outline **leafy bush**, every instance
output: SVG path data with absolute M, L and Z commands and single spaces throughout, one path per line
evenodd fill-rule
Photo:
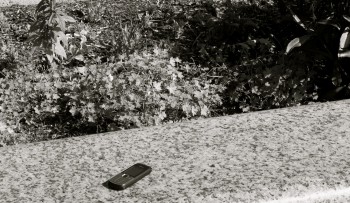
M 246 73 L 239 72 L 240 68 L 237 67 L 225 92 L 223 93 L 227 95 L 224 99 L 224 112 L 230 114 L 278 108 L 303 104 L 307 104 L 308 102 L 317 101 L 318 97 L 318 93 L 315 89 L 315 86 L 311 80 L 313 78 L 317 75 L 317 72 L 306 69 L 299 64 L 293 64 L 287 65 L 281 63 L 268 68 L 257 65 L 256 66 L 252 65 Z
M 160 1 L 120 1 L 109 0 L 80 2 L 58 5 L 78 22 L 65 27 L 65 22 L 74 20 L 59 11 L 48 1 L 44 0 L 36 10 L 37 18 L 33 18 L 34 8 L 14 6 L 4 11 L 4 15 L 0 15 L 1 32 L 5 31 L 0 41 L 1 88 L 0 93 L 0 130 L 7 135 L 0 138 L 0 143 L 19 143 L 23 141 L 33 141 L 137 127 L 177 121 L 202 116 L 215 116 L 304 104 L 313 101 L 323 101 L 345 98 L 350 95 L 349 86 L 349 17 L 348 1 L 296 1 L 273 0 L 229 1 L 186 1 L 182 0 Z M 32 24 L 30 40 L 36 45 L 44 47 L 44 54 L 49 54 L 49 59 L 58 62 L 51 65 L 44 55 L 28 56 L 30 45 L 22 42 L 28 38 L 29 24 Z M 41 36 L 41 31 L 50 28 L 50 36 Z M 156 47 L 153 51 L 146 51 Z
M 304 29 L 305 35 L 296 37 L 295 39 L 291 40 L 287 47 L 286 52 L 292 61 L 303 61 L 304 68 L 311 69 L 317 73 L 316 77 L 311 78 L 317 88 L 321 100 L 333 100 L 346 98 L 350 96 L 350 73 L 349 69 L 350 53 L 350 34 L 349 36 L 350 25 L 349 8 L 344 6 L 350 3 L 347 1 L 339 1 L 330 5 L 329 5 L 333 12 L 331 14 L 328 8 L 328 16 L 324 19 L 318 19 L 319 13 L 312 9 L 314 18 L 313 19 L 314 23 L 301 19 L 291 8 L 290 11 L 294 19 L 299 26 Z M 324 6 L 326 3 L 315 1 L 313 2 L 318 6 Z M 327 14 L 323 12 L 320 14 L 324 15 Z
M 32 42 L 34 48 L 38 49 L 44 52 L 46 56 L 49 63 L 51 64 L 55 58 L 58 62 L 59 61 L 66 58 L 66 53 L 64 47 L 68 46 L 67 38 L 65 34 L 66 26 L 66 22 L 75 22 L 75 20 L 71 17 L 56 8 L 56 0 L 41 0 L 37 6 L 36 13 L 36 19 L 31 26 L 29 31 L 30 35 L 28 39 Z
M 186 3 L 154 5 L 149 6 L 145 11 L 144 23 L 148 25 L 145 29 L 149 30 L 146 33 L 148 38 L 164 42 L 169 48 L 172 55 L 177 56 L 186 61 L 193 62 L 204 65 L 219 66 L 223 64 L 241 64 L 249 59 L 271 54 L 269 49 L 275 45 L 271 37 L 271 33 L 277 30 L 273 26 L 277 24 L 279 13 L 274 7 L 268 4 L 262 5 L 249 4 L 244 2 L 226 3 L 231 1 L 213 2 L 215 1 L 195 2 L 191 1 Z M 264 47 L 269 46 L 268 49 Z
M 149 39 L 159 39 L 169 46 L 171 56 L 177 56 L 183 60 L 202 65 L 192 69 L 185 76 L 189 78 L 204 74 L 214 79 L 211 82 L 227 86 L 225 92 L 221 94 L 224 101 L 222 108 L 222 114 L 229 114 L 287 106 L 298 104 L 314 98 L 313 91 L 305 93 L 299 81 L 307 81 L 308 75 L 296 75 L 291 64 L 286 64 L 282 61 L 286 42 L 290 37 L 281 33 L 280 27 L 282 16 L 274 5 L 261 2 L 254 3 L 225 1 L 219 2 L 207 1 L 203 3 L 186 3 L 158 5 L 157 9 L 147 10 L 149 35 Z M 288 84 L 293 84 L 293 88 L 289 88 Z M 296 71 L 300 74 L 304 71 Z M 296 83 L 298 87 L 294 87 Z
M 86 47 L 83 48 L 87 50 L 84 55 L 86 60 L 90 60 L 94 61 L 97 57 L 100 62 L 114 62 L 115 57 L 121 54 L 129 55 L 137 51 L 157 45 L 156 43 L 149 43 L 147 38 L 145 38 L 145 26 L 142 21 L 138 11 L 144 3 L 131 1 L 118 2 L 106 0 L 95 2 L 91 1 L 87 2 L 80 2 L 75 6 L 68 8 L 68 13 L 81 22 L 84 26 L 77 25 L 73 25 L 66 31 L 73 36 L 81 31 L 81 27 L 85 26 L 84 30 L 87 30 L 86 41 Z
M 1 12 L 0 13 L 0 35 L 2 36 L 0 42 L 0 78 L 1 78 L 5 76 L 3 71 L 6 70 L 14 70 L 16 67 L 15 60 L 16 54 L 17 54 L 15 49 L 11 46 L 11 41 L 10 37 L 5 34 L 10 30 L 10 25 L 5 15 Z
M 187 64 L 181 63 L 179 59 L 170 58 L 166 50 L 156 49 L 152 52 L 135 53 L 128 58 L 123 55 L 119 57 L 119 61 L 115 63 L 96 65 L 95 64 L 67 69 L 57 66 L 45 72 L 41 72 L 31 66 L 19 68 L 16 74 L 8 74 L 6 78 L 0 80 L 1 88 L 0 92 L 1 112 L 10 127 L 18 132 L 26 132 L 33 135 L 33 139 L 39 140 L 76 135 L 102 132 L 158 124 L 165 122 L 204 116 L 210 116 L 210 110 L 221 104 L 221 99 L 216 93 L 223 91 L 223 86 L 210 84 L 210 82 L 201 78 L 193 78 L 189 80 L 185 80 L 181 71 L 189 68 Z

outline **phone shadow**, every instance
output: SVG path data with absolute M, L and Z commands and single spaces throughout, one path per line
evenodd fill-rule
M 101 184 L 106 188 L 111 189 L 109 190 L 121 191 L 121 189 L 117 189 L 110 186 L 109 181 L 107 181 Z

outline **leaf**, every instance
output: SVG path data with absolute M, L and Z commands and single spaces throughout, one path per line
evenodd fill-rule
M 292 50 L 298 47 L 300 47 L 308 41 L 311 37 L 311 35 L 304 35 L 304 36 L 297 38 L 296 38 L 289 42 L 289 43 L 286 50 L 286 54 L 290 53 Z
M 57 15 L 56 15 L 54 19 L 56 20 L 60 29 L 64 32 L 66 29 L 66 25 L 64 20 L 61 16 Z
M 342 29 L 341 28 L 338 22 L 338 21 L 333 18 L 330 17 L 325 20 L 318 22 L 318 24 L 329 25 L 334 27 L 338 30 Z
M 84 29 L 80 31 L 80 35 L 86 36 L 88 33 L 88 31 Z
M 170 86 L 167 87 L 167 89 L 168 89 L 170 94 L 174 94 L 176 89 L 177 89 L 174 83 L 171 83 Z
M 159 82 L 153 82 L 153 83 L 154 88 L 158 91 L 161 91 L 162 90 L 161 85 L 162 82 L 157 83 Z
M 141 80 L 138 78 L 136 78 L 135 83 L 136 86 L 139 86 L 141 84 Z
M 68 47 L 68 40 L 66 35 L 60 30 L 54 29 L 53 31 L 55 35 L 55 38 L 56 36 L 58 42 L 62 41 L 64 46 L 67 47 Z
M 250 49 L 250 46 L 246 43 L 239 43 L 236 45 L 240 45 L 243 49 L 248 50 Z
M 209 110 L 207 106 L 203 106 L 201 109 L 201 115 L 204 116 L 208 116 Z
M 308 31 L 308 29 L 302 22 L 298 16 L 289 8 L 290 11 L 293 17 L 294 21 L 304 29 L 304 30 Z
M 348 26 L 343 32 L 340 39 L 339 50 L 341 51 L 345 49 L 349 48 L 350 40 L 350 35 L 349 33 L 350 29 Z
M 191 71 L 191 68 L 187 63 L 184 68 L 185 69 L 187 73 Z
M 112 81 L 113 81 L 114 77 L 113 78 L 112 74 L 108 73 L 110 74 L 107 74 L 109 80 Z
M 342 82 L 342 75 L 339 69 L 340 68 L 335 68 L 331 71 L 333 72 L 332 82 L 335 86 L 339 86 Z
M 53 77 L 55 78 L 59 78 L 61 76 L 56 72 L 54 72 Z
M 61 107 L 57 105 L 55 106 L 51 109 L 52 113 L 58 113 L 58 109 Z
M 339 86 L 341 84 L 342 80 L 340 76 L 334 76 L 336 77 L 332 77 L 332 84 L 335 86 Z
M 84 66 L 80 67 L 77 67 L 77 71 L 82 74 L 85 75 L 87 71 L 87 68 Z
M 268 38 L 261 38 L 257 40 L 262 44 L 266 45 L 270 45 L 271 43 Z
M 46 56 L 49 62 L 52 63 L 53 61 L 53 55 L 47 54 L 46 55 Z
M 132 93 L 130 93 L 126 96 L 128 97 L 130 101 L 135 101 L 135 95 Z
M 345 15 L 343 15 L 343 17 L 346 21 L 350 23 L 350 17 Z
M 5 15 L 4 16 L 3 12 L 0 12 L 0 22 L 5 22 L 7 19 Z
M 74 17 L 69 16 L 65 13 L 61 11 L 57 11 L 58 17 L 64 21 L 65 22 L 69 22 L 73 23 L 77 21 L 73 18 Z
M 90 109 L 94 108 L 95 104 L 90 102 L 87 104 L 87 108 L 92 108 Z
M 77 110 L 75 106 L 72 106 L 70 110 L 69 111 L 72 115 L 73 116 L 76 114 Z
M 195 91 L 194 94 L 196 98 L 201 99 L 203 96 L 202 92 L 200 91 Z
M 170 105 L 173 109 L 174 108 L 177 106 L 177 101 L 173 99 L 170 101 Z
M 36 114 L 40 114 L 40 110 L 36 107 L 35 106 L 34 110 Z
M 342 52 L 338 54 L 338 57 L 341 58 L 350 58 L 350 51 L 344 51 L 346 52 Z
M 193 116 L 197 115 L 198 111 L 199 113 L 199 108 L 196 106 L 192 106 L 191 108 L 191 112 Z
M 82 35 L 81 34 L 81 38 L 80 47 L 82 50 L 83 46 L 87 40 L 86 36 Z
M 55 87 L 60 88 L 62 87 L 62 83 L 60 81 L 56 81 L 54 85 Z
M 167 116 L 165 112 L 163 110 L 159 115 L 158 117 L 162 120 L 164 120 Z
M 45 21 L 37 21 L 33 23 L 30 28 L 28 32 L 33 33 L 31 32 L 38 31 L 44 28 L 47 22 Z
M 52 95 L 53 99 L 59 99 L 60 97 L 56 94 L 54 94 Z
M 88 122 L 94 122 L 94 119 L 92 115 L 89 115 L 88 118 Z
M 175 67 L 176 64 L 174 63 L 176 62 L 174 58 L 172 56 L 170 59 L 170 65 L 174 67 Z
M 182 106 L 182 110 L 186 113 L 187 116 L 189 114 L 192 108 L 191 107 L 188 103 L 186 103 Z
M 79 54 L 75 56 L 74 59 L 78 60 L 79 61 L 84 61 L 84 56 L 81 54 Z
M 242 112 L 245 112 L 243 113 L 248 112 L 250 111 L 250 107 L 248 106 L 246 107 L 242 107 L 244 108 L 240 107 L 242 110 Z
M 42 12 L 48 9 L 50 9 L 50 1 L 48 0 L 41 0 L 38 4 L 36 8 L 36 13 Z
M 70 22 L 73 23 L 77 21 L 73 18 L 67 15 L 64 15 L 60 17 L 66 22 Z
M 64 49 L 60 43 L 61 42 L 57 42 L 55 45 L 55 53 L 63 58 L 67 58 L 66 53 Z

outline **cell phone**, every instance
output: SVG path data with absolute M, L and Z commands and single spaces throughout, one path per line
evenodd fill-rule
M 138 181 L 147 175 L 152 171 L 152 168 L 146 165 L 141 163 L 138 163 L 132 166 L 108 180 L 108 184 L 110 188 L 117 190 L 123 190 L 131 186 Z

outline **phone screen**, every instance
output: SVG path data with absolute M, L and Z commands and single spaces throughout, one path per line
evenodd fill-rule
M 125 173 L 133 177 L 135 177 L 139 175 L 140 174 L 145 171 L 144 169 L 139 166 L 135 166 L 131 168 L 126 170 Z

